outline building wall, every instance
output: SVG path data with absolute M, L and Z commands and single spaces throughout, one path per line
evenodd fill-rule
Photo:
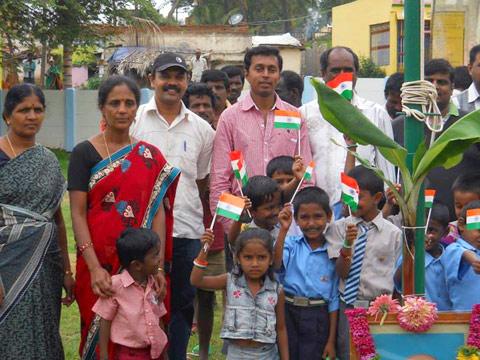
M 453 14 L 458 13 L 463 13 L 464 19 L 464 23 L 460 24 L 464 30 L 463 53 L 463 64 L 467 64 L 469 60 L 469 52 L 470 48 L 480 43 L 480 1 L 476 0 L 436 0 L 435 5 L 435 12 L 446 12 L 444 13 L 452 12 Z M 443 39 L 434 38 L 434 47 L 442 48 L 442 44 L 437 41 L 438 40 L 443 41 Z M 456 63 L 453 65 L 462 65 Z M 436 20 L 434 17 L 434 24 Z
M 64 148 L 65 142 L 65 99 L 63 91 L 49 90 L 44 90 L 46 105 L 46 115 L 40 131 L 37 136 L 37 142 L 53 148 Z
M 296 48 L 280 48 L 280 55 L 282 56 L 283 60 L 283 70 L 290 70 L 295 72 L 299 74 L 301 73 L 302 57 L 302 52 L 300 49 Z
M 360 56 L 370 57 L 370 25 L 390 22 L 391 14 L 390 14 L 392 6 L 390 0 L 357 0 L 357 1 L 332 8 L 332 46 L 346 46 L 351 48 Z M 390 63 L 392 60 L 390 53 Z M 392 30 L 392 26 L 389 28 Z
M 389 23 L 390 27 L 389 33 L 390 39 L 389 65 L 382 66 L 388 76 L 398 70 L 397 57 L 398 53 L 397 48 L 397 41 L 398 37 L 397 26 L 399 20 L 403 20 L 404 16 L 404 11 L 402 3 L 392 4 L 396 1 L 388 0 L 357 0 L 357 1 L 332 8 L 332 45 L 337 46 L 341 45 L 350 47 L 354 51 L 360 56 L 370 57 L 370 26 L 376 24 Z M 425 10 L 425 19 L 431 19 L 431 9 L 428 5 Z
M 77 105 L 76 108 L 75 139 L 76 143 L 86 140 L 94 134 L 98 133 L 101 116 L 100 110 L 98 109 L 97 100 L 98 91 L 94 90 L 82 90 L 76 92 L 76 101 Z

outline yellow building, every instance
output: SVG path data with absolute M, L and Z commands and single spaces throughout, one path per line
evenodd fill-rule
M 398 71 L 403 71 L 404 17 L 403 0 L 358 0 L 350 3 L 332 8 L 332 46 L 348 46 L 360 56 L 369 57 L 378 65 L 382 67 L 388 75 Z M 431 59 L 430 23 L 431 15 L 431 1 L 425 0 L 425 59 Z

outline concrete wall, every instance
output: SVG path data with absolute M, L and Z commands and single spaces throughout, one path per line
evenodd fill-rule
M 37 142 L 55 148 L 65 148 L 65 95 L 64 91 L 48 90 L 44 90 L 46 102 L 46 114 L 44 122 L 40 131 L 37 137 Z
M 101 118 L 101 114 L 97 105 L 97 96 L 98 92 L 95 90 L 83 90 L 76 93 L 76 100 L 77 104 L 76 109 L 75 138 L 76 143 L 86 140 L 94 134 L 98 133 L 99 129 L 99 123 Z
M 280 53 L 283 59 L 283 70 L 290 70 L 295 72 L 299 74 L 301 73 L 302 61 L 302 52 L 300 49 L 296 48 L 280 48 Z

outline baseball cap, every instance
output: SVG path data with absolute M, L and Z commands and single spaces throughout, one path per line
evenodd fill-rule
M 172 67 L 179 67 L 187 71 L 188 71 L 186 62 L 184 58 L 180 55 L 175 53 L 167 52 L 169 53 L 163 53 L 158 56 L 154 61 L 152 70 L 153 72 L 162 71 Z

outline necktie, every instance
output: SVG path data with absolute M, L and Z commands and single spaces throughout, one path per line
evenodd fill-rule
M 357 298 L 359 288 L 360 280 L 360 275 L 364 256 L 367 239 L 368 227 L 364 224 L 360 224 L 361 233 L 355 242 L 354 253 L 349 273 L 346 281 L 343 295 L 343 299 L 345 303 L 350 305 L 354 303 Z

